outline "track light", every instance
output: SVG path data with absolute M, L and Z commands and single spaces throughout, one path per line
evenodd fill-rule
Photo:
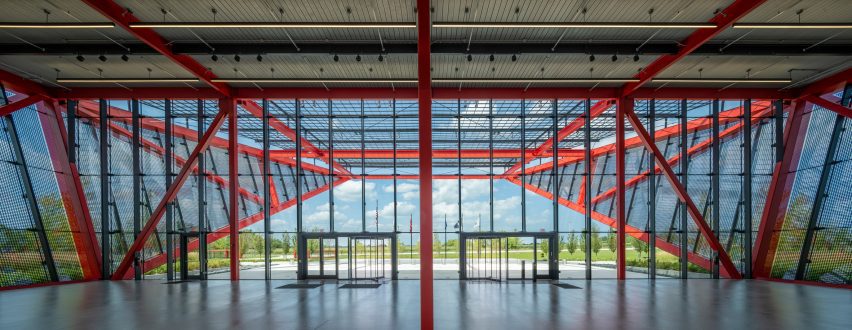
M 513 54 L 511 58 L 512 63 L 513 62 L 516 62 L 517 60 L 517 55 Z
M 107 57 L 105 55 L 101 55 L 97 58 L 102 62 L 106 62 L 107 61 Z
M 595 57 L 592 53 L 589 57 L 589 61 L 592 62 L 596 61 L 595 60 Z
M 258 62 L 262 62 L 263 58 L 262 55 L 258 54 L 256 58 L 256 59 Z
M 614 54 L 611 59 L 613 62 L 616 62 L 618 59 L 617 55 L 615 54 Z
M 655 78 L 650 81 L 660 83 L 762 83 L 766 84 L 771 83 L 790 83 L 793 81 L 790 79 L 753 79 L 731 78 L 721 78 L 713 79 L 715 78 L 706 79 L 698 78 L 700 79 L 684 78 Z
M 638 62 L 639 58 L 638 52 L 637 54 L 634 54 L 633 59 L 634 62 Z
M 381 62 L 383 62 L 384 58 L 382 54 L 381 53 L 378 57 L 378 61 Z
M 492 53 L 489 57 L 489 61 L 492 62 L 495 60 L 495 57 Z
M 467 57 L 467 61 L 469 62 L 473 61 L 471 60 L 473 59 L 471 54 L 468 54 Z
M 234 55 L 234 61 L 239 62 L 240 62 L 240 57 L 237 53 L 237 55 Z
M 218 61 L 218 56 L 215 54 L 214 53 L 211 57 L 211 58 L 214 62 Z
M 358 62 L 362 61 L 361 60 L 361 56 L 360 55 L 356 55 L 355 61 L 356 60 Z
M 334 56 L 333 54 L 333 60 L 334 62 L 338 62 L 339 61 L 339 57 L 336 53 Z
M 128 62 L 129 60 L 129 58 L 127 54 L 124 54 L 121 56 L 121 60 L 125 61 L 123 62 Z
M 81 55 L 77 55 L 76 58 L 79 62 L 83 62 L 85 61 L 85 57 Z

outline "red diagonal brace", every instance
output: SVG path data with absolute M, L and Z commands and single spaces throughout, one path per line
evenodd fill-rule
M 620 96 L 628 96 L 662 72 L 670 66 L 689 54 L 702 45 L 713 38 L 726 29 L 732 24 L 743 17 L 766 1 L 767 0 L 737 0 L 716 15 L 708 22 L 716 24 L 716 28 L 708 29 L 699 29 L 690 34 L 686 39 L 679 43 L 681 46 L 680 50 L 674 54 L 670 54 L 662 55 L 633 77 L 640 80 L 637 82 L 629 83 L 624 86 L 620 92 Z
M 140 20 L 134 16 L 130 10 L 124 8 L 111 0 L 83 0 L 83 2 L 109 19 L 132 35 L 175 63 L 182 67 L 200 80 L 207 84 L 226 97 L 231 96 L 232 92 L 230 88 L 225 84 L 211 82 L 217 77 L 213 73 L 189 55 L 183 54 L 176 54 L 171 49 L 171 43 L 152 30 L 150 29 L 135 29 L 128 26 L 132 23 L 140 22 Z
M 810 105 L 803 101 L 797 101 L 787 120 L 784 135 L 784 151 L 782 159 L 775 164 L 772 178 L 767 193 L 766 201 L 761 218 L 753 250 L 753 271 L 754 277 L 768 277 L 770 273 L 778 238 L 776 234 L 780 231 L 786 212 L 795 177 L 795 172 L 798 165 L 806 134 L 808 124 L 810 120 Z
M 543 142 L 540 146 L 533 150 L 532 155 L 527 156 L 524 161 L 519 162 L 508 169 L 504 174 L 505 175 L 514 173 L 523 166 L 531 162 L 546 152 L 550 148 L 554 148 L 552 150 L 558 147 L 558 143 L 565 139 L 571 134 L 583 127 L 585 123 L 585 114 L 583 114 L 558 131 L 555 144 L 553 137 Z M 613 104 L 611 100 L 603 100 L 597 102 L 590 110 L 590 118 L 596 118 Z
M 821 97 L 819 97 L 814 95 L 804 96 L 804 100 L 818 106 L 834 112 L 838 115 L 848 118 L 852 118 L 852 109 L 851 109 L 840 104 L 831 102 Z
M 134 255 L 142 249 L 145 243 L 154 230 L 165 213 L 166 205 L 174 200 L 187 178 L 192 169 L 196 164 L 203 151 L 206 150 L 215 134 L 220 129 L 228 114 L 228 108 L 220 108 L 219 112 L 213 119 L 210 125 L 192 152 L 189 156 L 171 185 L 166 192 L 163 198 L 151 214 L 150 218 L 117 267 L 112 279 L 118 280 L 122 279 L 133 263 Z
M 727 253 L 721 245 L 709 226 L 704 219 L 701 213 L 697 208 L 686 190 L 676 177 L 672 169 L 666 161 L 665 157 L 652 140 L 641 122 L 632 109 L 627 109 L 624 114 L 634 129 L 636 133 L 655 160 L 657 164 L 662 170 L 663 175 L 667 178 L 676 194 L 686 207 L 689 214 L 693 219 L 702 234 L 709 244 L 711 248 L 718 253 L 719 260 L 722 266 L 732 279 L 741 279 L 741 276 Z
M 712 266 L 712 261 L 694 252 L 688 252 L 686 259 L 696 265 L 705 269 L 710 270 Z M 679 247 L 661 238 L 654 236 L 656 246 L 666 252 L 676 256 L 680 256 L 680 251 Z M 648 243 L 651 236 L 640 229 L 626 224 L 625 229 L 626 234 Z M 592 219 L 612 228 L 617 228 L 616 220 L 605 215 L 591 210 L 591 215 Z M 558 203 L 576 212 L 583 214 L 587 211 L 583 206 L 577 203 L 560 197 Z M 553 198 L 552 192 L 542 190 L 534 185 L 527 183 L 525 187 L 526 189 L 549 199 Z M 516 178 L 507 178 L 507 181 L 520 185 L 522 183 Z M 724 269 L 722 269 L 722 275 L 728 276 Z
M 0 107 L 0 117 L 2 117 L 11 114 L 16 111 L 34 104 L 41 101 L 45 100 L 44 96 L 38 95 L 31 95 L 23 99 L 1 106 Z
M 753 111 L 752 120 L 752 125 L 764 119 L 764 115 L 770 112 L 768 100 L 767 101 L 754 102 L 755 109 L 760 109 L 759 107 L 761 104 L 765 107 L 761 110 Z M 708 137 L 707 139 L 694 145 L 687 150 L 687 154 L 691 156 L 699 153 L 711 147 L 713 142 L 712 138 Z M 720 140 L 726 138 L 741 131 L 743 127 L 743 123 L 739 123 L 719 133 Z M 631 187 L 644 181 L 648 177 L 649 171 L 645 171 L 637 175 L 625 182 L 627 187 Z M 616 188 L 613 187 L 602 193 L 596 196 L 591 200 L 594 205 L 610 197 L 615 194 Z M 680 161 L 681 154 L 679 153 L 669 158 L 667 162 L 672 165 Z M 654 173 L 660 173 L 661 169 L 655 166 Z
M 350 177 L 354 176 L 350 171 L 332 159 L 328 158 L 328 153 L 321 150 L 308 140 L 302 136 L 300 138 L 303 151 L 304 150 L 314 154 L 322 160 L 336 169 L 344 175 Z M 269 125 L 276 130 L 293 141 L 296 141 L 298 134 L 292 129 L 276 118 L 270 116 L 269 121 Z M 248 112 L 258 118 L 262 118 L 263 114 L 263 108 L 255 102 L 250 100 L 243 100 L 239 102 Z

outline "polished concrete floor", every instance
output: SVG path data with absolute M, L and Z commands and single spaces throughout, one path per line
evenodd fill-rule
M 837 289 L 758 281 L 692 280 L 564 281 L 581 289 L 564 289 L 545 282 L 464 282 L 445 280 L 435 282 L 435 329 L 768 329 L 849 329 L 852 322 L 852 290 Z M 0 292 L 0 329 L 226 329 L 417 329 L 419 324 L 419 281 L 405 280 L 383 283 L 378 289 L 344 289 L 334 280 L 314 289 L 275 289 L 292 281 L 244 281 L 236 283 L 212 281 L 164 284 L 159 281 L 92 282 Z

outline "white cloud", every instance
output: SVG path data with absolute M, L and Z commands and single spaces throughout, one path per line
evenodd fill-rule
M 334 188 L 334 195 L 335 199 L 339 199 L 340 201 L 351 202 L 360 201 L 361 199 L 362 181 L 349 180 L 341 184 Z M 364 189 L 367 201 L 376 199 L 376 194 L 375 190 L 376 184 L 372 182 L 366 182 L 364 185 Z

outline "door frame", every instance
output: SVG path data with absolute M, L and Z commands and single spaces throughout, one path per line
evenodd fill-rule
M 467 239 L 472 238 L 508 238 L 512 237 L 529 238 L 533 238 L 533 249 L 537 248 L 537 239 L 549 239 L 548 260 L 548 273 L 545 275 L 538 275 L 536 271 L 537 255 L 537 251 L 533 251 L 534 260 L 532 276 L 525 278 L 534 281 L 541 279 L 544 280 L 558 280 L 559 276 L 558 261 L 558 242 L 559 234 L 555 232 L 461 232 L 459 238 L 459 275 L 461 280 L 468 280 L 466 265 L 467 265 Z M 507 276 L 507 280 L 512 279 Z M 508 262 L 506 266 L 508 270 Z M 508 253 L 506 257 L 508 260 Z
M 301 280 L 314 279 L 339 279 L 339 265 L 341 257 L 339 251 L 341 237 L 348 242 L 354 239 L 367 239 L 371 238 L 378 239 L 390 239 L 391 247 L 391 280 L 396 280 L 398 276 L 397 236 L 394 232 L 337 232 L 333 233 L 319 232 L 304 232 L 298 234 L 297 247 L 297 252 L 298 262 L 297 279 Z M 307 245 L 308 239 L 320 239 L 321 241 L 325 239 L 334 239 L 336 243 L 335 251 L 337 255 L 335 259 L 335 274 L 320 277 L 308 275 L 307 270 L 308 270 Z M 347 246 L 347 255 L 351 252 Z

